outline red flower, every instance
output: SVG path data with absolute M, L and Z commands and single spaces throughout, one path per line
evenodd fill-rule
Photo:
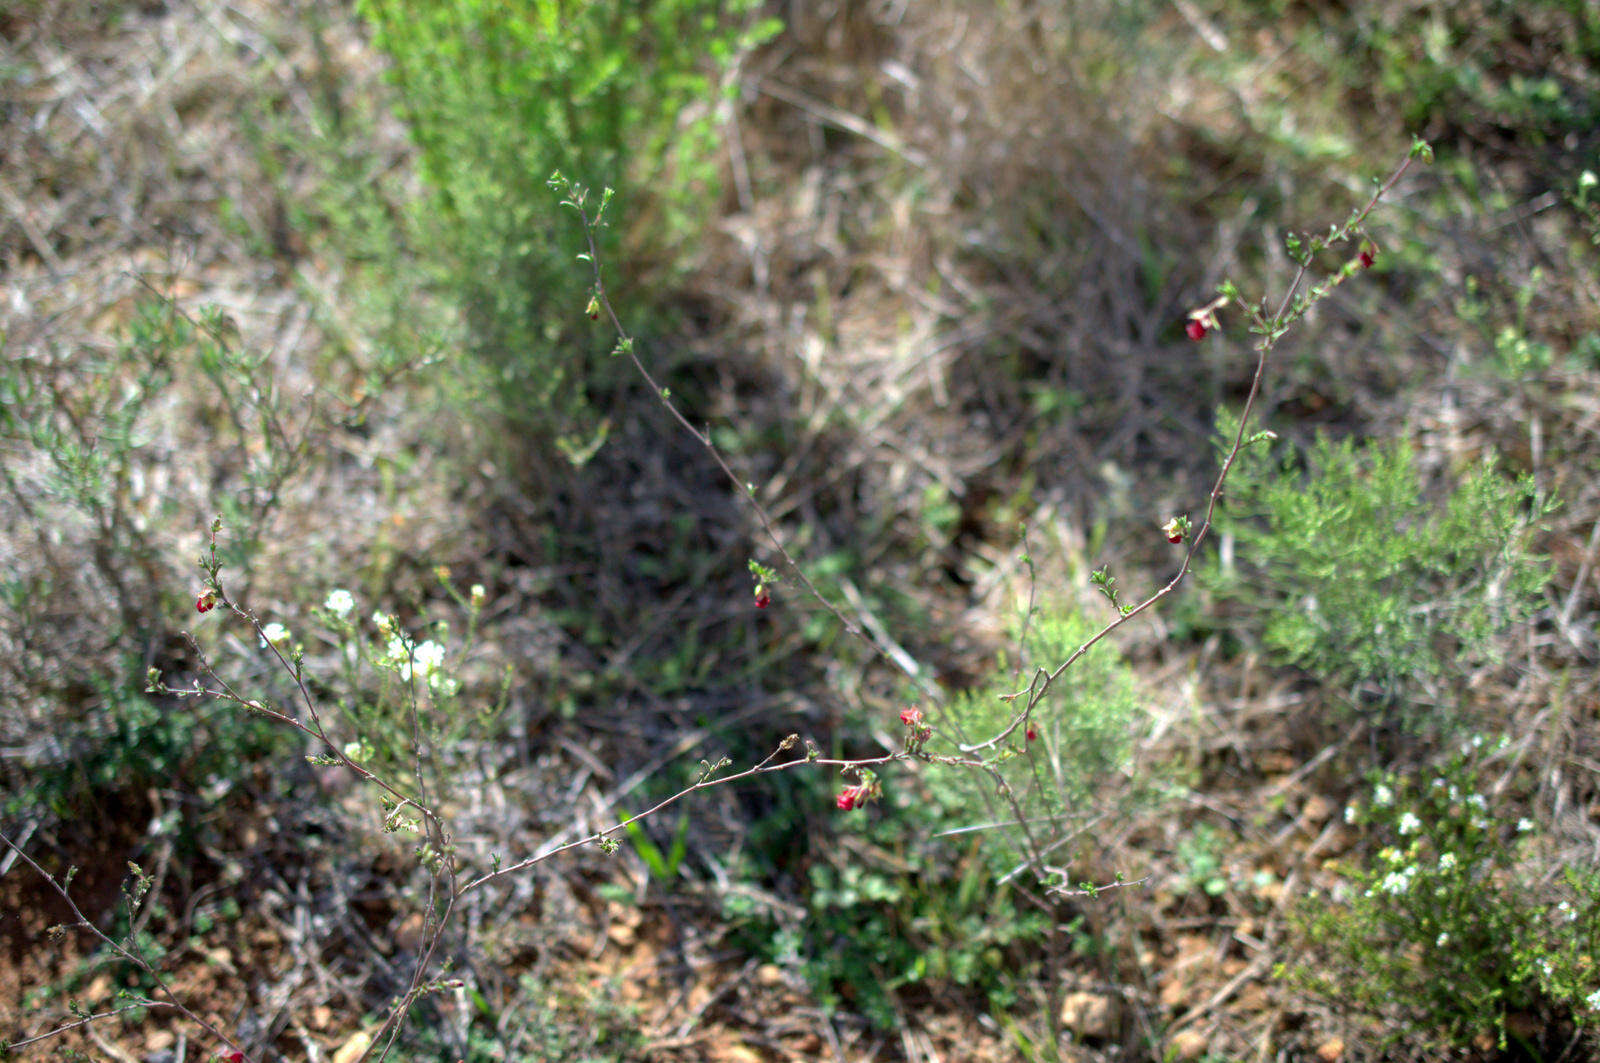
M 771 600 L 769 592 L 761 591 L 755 595 L 754 605 L 758 609 L 766 609 L 769 605 Z
M 867 788 L 865 784 L 847 786 L 836 796 L 836 806 L 843 811 L 849 811 L 865 802 Z
M 1369 269 L 1373 264 L 1375 259 L 1376 249 L 1369 247 L 1363 247 L 1358 254 L 1358 260 L 1359 264 L 1362 269 Z
M 923 717 L 919 708 L 913 707 L 901 711 L 899 715 L 900 721 L 905 725 L 909 727 L 916 727 L 922 723 Z
M 222 1054 L 220 1057 L 225 1063 L 245 1063 L 245 1055 L 240 1051 L 234 1050 Z
M 1185 333 L 1191 340 L 1198 341 L 1204 338 L 1207 333 L 1207 327 L 1201 320 L 1192 318 L 1187 323 L 1185 327 Z
M 1185 534 L 1185 528 L 1180 518 L 1173 517 L 1161 528 L 1169 543 L 1177 544 L 1183 541 Z
M 1030 722 L 1026 730 L 1026 740 L 1029 742 L 1036 740 L 1038 736 L 1036 727 Z
M 214 608 L 216 603 L 216 592 L 208 590 L 197 597 L 196 604 L 197 612 L 203 614 Z

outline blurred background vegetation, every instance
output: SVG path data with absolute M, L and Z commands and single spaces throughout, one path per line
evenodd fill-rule
M 1225 277 L 1276 305 L 1293 270 L 1284 239 L 1341 221 L 1423 136 L 1435 150 L 1367 223 L 1378 256 L 1276 350 L 1255 415 L 1278 438 L 1247 451 L 1191 585 L 1099 646 L 1054 692 L 1003 774 L 1051 856 L 1053 894 L 1027 874 L 992 781 L 946 769 L 886 771 L 882 802 L 846 815 L 832 803 L 842 779 L 799 771 L 705 794 L 631 831 L 615 856 L 587 849 L 475 896 L 447 950 L 463 989 L 429 998 L 402 1043 L 404 1059 L 1551 1059 L 1594 1051 L 1600 924 L 1592 867 L 1600 813 L 1596 742 L 1600 428 L 1600 11 L 1587 1 L 875 0 L 423 1 L 23 0 L 0 13 L 0 829 L 55 873 L 75 864 L 84 909 L 162 953 L 176 985 L 265 1059 L 334 1056 L 408 978 L 420 935 L 416 861 L 346 774 L 307 764 L 305 740 L 215 702 L 146 693 L 150 667 L 178 688 L 215 670 L 242 694 L 289 704 L 295 684 L 247 625 L 193 608 L 212 518 L 230 595 L 276 624 L 341 736 L 407 771 L 407 690 L 384 665 L 394 630 L 441 653 L 423 702 L 432 781 L 473 868 L 583 836 L 692 782 L 701 758 L 753 764 L 796 731 L 833 757 L 900 749 L 900 708 L 921 705 L 944 753 L 1006 719 L 1002 701 L 1115 615 L 1088 576 L 1107 565 L 1131 600 L 1169 580 L 1181 555 L 1158 530 L 1175 513 L 1198 519 L 1255 363 L 1237 313 L 1197 345 L 1182 324 Z M 45 937 L 65 912 L 22 864 L 0 852 L 0 1038 L 22 1038 L 142 984 L 85 940 Z M 635 375 L 593 309 L 582 229 L 546 184 L 553 170 L 616 193 L 600 243 L 607 292 L 650 370 L 750 486 L 810 579 L 889 654 L 874 653 L 789 580 L 756 609 L 748 564 L 784 565 L 741 495 Z M 213 1051 L 163 1014 L 134 1012 L 69 1036 L 68 1047 L 153 1061 Z M 1447 917 L 1389 891 L 1403 865 L 1455 892 Z M 141 914 L 116 913 L 129 860 L 155 875 Z M 1412 801 L 1374 814 L 1374 784 Z M 1495 807 L 1492 829 L 1475 825 L 1471 793 Z M 1475 974 L 1459 1001 L 1428 989 Z

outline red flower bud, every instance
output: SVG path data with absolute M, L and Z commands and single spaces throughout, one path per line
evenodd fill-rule
M 836 797 L 836 807 L 843 811 L 850 811 L 865 800 L 866 785 L 847 786 Z
M 1029 742 L 1036 740 L 1038 736 L 1035 726 L 1030 722 L 1026 731 L 1026 740 Z
M 1359 264 L 1362 269 L 1370 269 L 1374 262 L 1376 252 L 1374 248 L 1367 247 L 1363 247 L 1358 254 L 1358 260 Z
M 214 608 L 216 603 L 216 595 L 214 591 L 208 590 L 197 597 L 196 604 L 197 612 L 203 614 Z
M 923 716 L 919 708 L 913 707 L 901 711 L 899 715 L 900 721 L 905 725 L 909 727 L 915 727 L 921 724 Z
M 1177 544 L 1183 541 L 1185 534 L 1185 529 L 1180 518 L 1173 517 L 1161 528 L 1169 543 Z
M 770 595 L 766 591 L 761 591 L 755 595 L 754 603 L 757 609 L 766 609 L 769 605 L 771 600 Z
M 1185 327 L 1185 332 L 1189 339 L 1196 341 L 1202 340 L 1207 333 L 1207 327 L 1201 320 L 1192 318 L 1187 323 Z

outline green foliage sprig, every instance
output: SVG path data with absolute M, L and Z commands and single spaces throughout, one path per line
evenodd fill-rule
M 1418 692 L 1422 683 L 1493 655 L 1495 634 L 1532 611 L 1548 578 L 1546 566 L 1530 547 L 1538 522 L 1554 506 L 1526 477 L 1508 478 L 1491 457 L 1468 473 L 1438 504 L 1431 504 L 1408 444 L 1358 444 L 1319 437 L 1303 456 L 1256 446 L 1241 455 L 1222 513 L 1222 528 L 1235 537 L 1237 561 L 1208 570 L 1213 586 L 1248 610 L 1250 624 L 1282 662 L 1303 668 L 1338 687 L 1370 682 L 1391 704 Z M 1233 425 L 1223 420 L 1221 437 L 1233 436 Z

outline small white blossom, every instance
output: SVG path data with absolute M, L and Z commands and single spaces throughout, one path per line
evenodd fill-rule
M 1385 875 L 1377 887 L 1380 892 L 1395 896 L 1403 895 L 1409 890 L 1416 873 L 1416 868 L 1412 866 L 1400 871 L 1391 872 Z
M 1562 901 L 1557 906 L 1557 912 L 1561 914 L 1567 922 L 1574 922 L 1577 918 L 1577 913 L 1567 901 Z
M 1441 932 L 1436 939 L 1436 947 L 1443 948 L 1449 944 L 1451 938 L 1448 932 Z
M 1358 807 L 1355 805 L 1350 805 L 1345 808 L 1343 819 L 1346 824 L 1355 824 L 1358 814 Z
M 1529 819 L 1525 817 L 1519 819 L 1515 829 L 1520 833 L 1525 833 L 1532 830 L 1535 824 Z
M 441 645 L 430 639 L 410 647 L 400 635 L 391 636 L 387 649 L 388 657 L 402 680 L 410 681 L 415 673 L 417 678 L 427 680 L 431 678 L 443 662 L 445 650 Z
M 260 643 L 264 648 L 269 644 L 280 645 L 289 639 L 289 631 L 282 623 L 272 622 L 262 626 L 260 633 Z
M 1442 871 L 1448 871 L 1453 869 L 1457 866 L 1458 862 L 1456 855 L 1452 852 L 1445 852 L 1440 855 L 1438 861 L 1438 868 Z
M 348 616 L 353 610 L 355 606 L 354 598 L 348 590 L 342 589 L 334 589 L 327 596 L 324 606 L 329 612 L 340 618 Z
M 1588 996 L 1585 1000 L 1586 1005 L 1591 1009 L 1596 1010 L 1600 1010 L 1600 990 L 1597 990 Z
M 438 643 L 428 639 L 416 646 L 413 652 L 413 659 L 416 671 L 419 676 L 425 678 L 432 675 L 442 665 L 445 654 L 444 647 Z
M 1393 792 L 1386 784 L 1379 784 L 1374 788 L 1373 801 L 1374 805 L 1381 807 L 1385 807 L 1391 804 L 1393 800 Z
M 1480 794 L 1475 793 L 1468 796 L 1466 800 L 1467 804 L 1477 809 L 1482 810 L 1486 809 L 1487 805 L 1486 799 Z
M 1397 829 L 1401 835 L 1410 835 L 1421 829 L 1421 821 L 1413 812 L 1407 811 L 1401 817 L 1397 825 Z

